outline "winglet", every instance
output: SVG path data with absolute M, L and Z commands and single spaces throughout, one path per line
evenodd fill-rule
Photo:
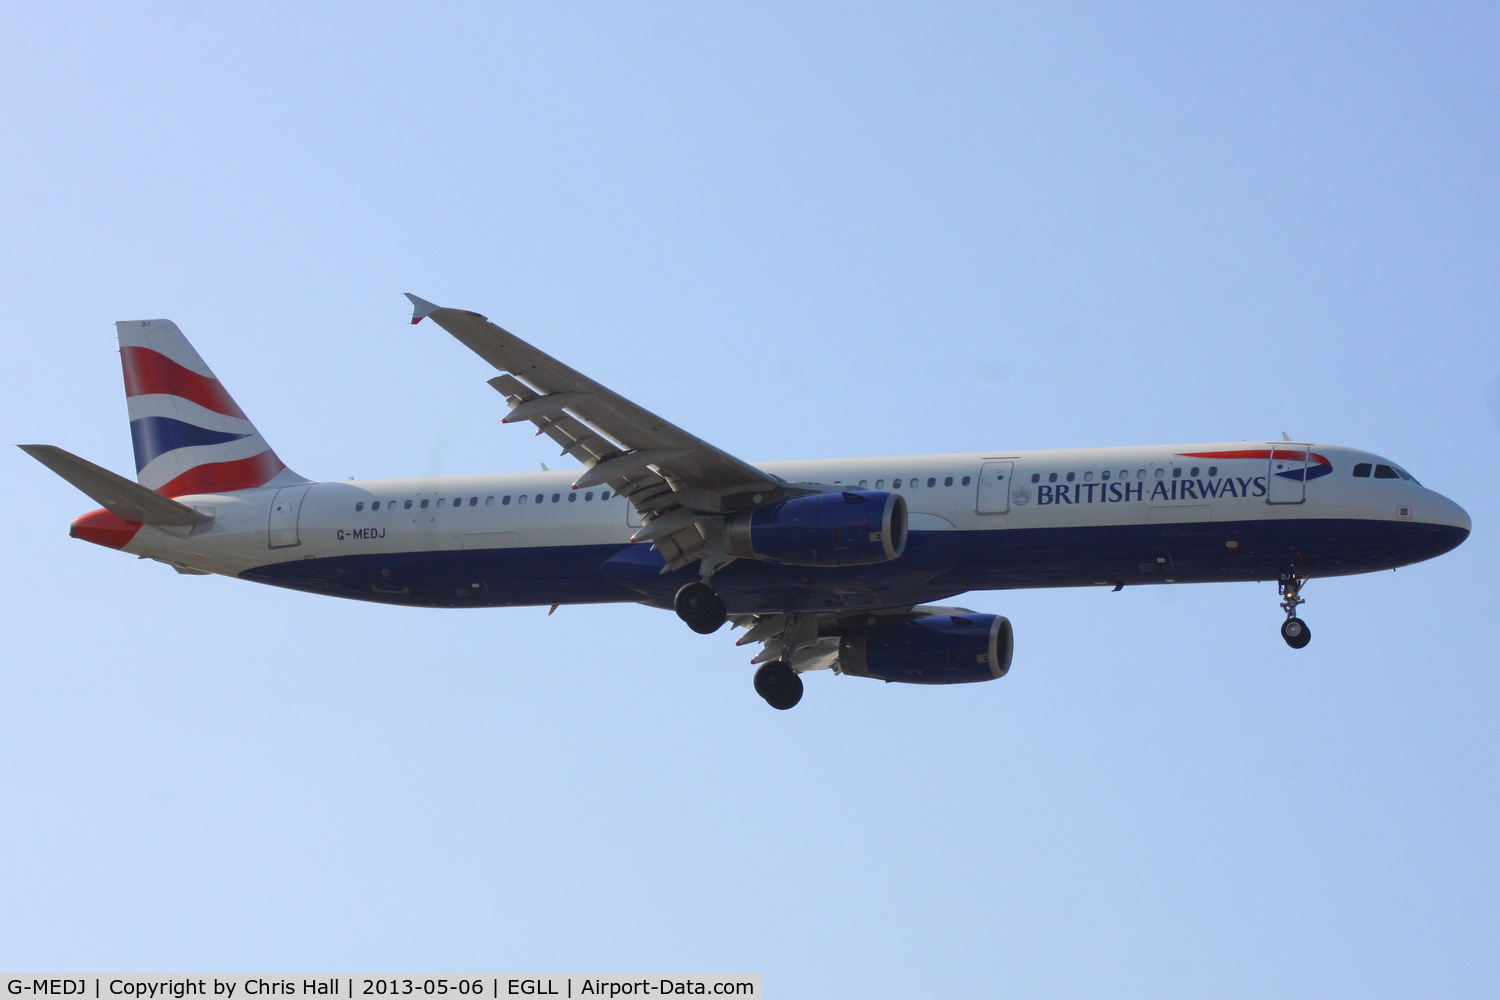
M 414 313 L 411 321 L 412 325 L 415 325 L 441 307 L 410 293 L 404 293 L 414 306 Z

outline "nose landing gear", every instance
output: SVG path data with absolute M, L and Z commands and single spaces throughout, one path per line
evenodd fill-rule
M 1291 648 L 1300 649 L 1308 645 L 1312 636 L 1309 627 L 1296 614 L 1297 608 L 1306 602 L 1300 595 L 1301 587 L 1307 583 L 1308 578 L 1294 573 L 1281 573 L 1278 582 L 1278 593 L 1283 598 L 1280 605 L 1287 616 L 1280 629 L 1282 637 Z

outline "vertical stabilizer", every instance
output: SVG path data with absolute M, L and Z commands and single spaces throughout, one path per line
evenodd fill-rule
M 287 469 L 178 328 L 170 319 L 119 321 L 117 325 L 138 483 L 166 496 L 222 492 L 309 482 Z

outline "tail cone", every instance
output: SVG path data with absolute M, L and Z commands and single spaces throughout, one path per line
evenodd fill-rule
M 137 522 L 123 520 L 105 509 L 99 509 L 77 517 L 71 523 L 69 536 L 114 549 L 122 549 L 131 541 L 142 525 Z

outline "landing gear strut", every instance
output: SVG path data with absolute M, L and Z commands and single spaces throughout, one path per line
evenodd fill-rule
M 766 700 L 771 707 L 780 710 L 787 710 L 797 705 L 803 694 L 804 686 L 800 678 L 787 663 L 778 659 L 764 663 L 757 671 L 754 678 L 754 686 L 757 693 Z
M 727 621 L 725 605 L 714 589 L 706 582 L 696 581 L 685 584 L 675 595 L 674 609 L 679 618 L 698 634 L 713 634 Z
M 1278 593 L 1283 599 L 1280 606 L 1285 611 L 1287 616 L 1280 629 L 1282 637 L 1291 648 L 1300 649 L 1308 645 L 1312 635 L 1306 623 L 1296 615 L 1297 608 L 1306 601 L 1300 597 L 1300 589 L 1309 579 L 1292 573 L 1281 573 L 1278 583 Z

